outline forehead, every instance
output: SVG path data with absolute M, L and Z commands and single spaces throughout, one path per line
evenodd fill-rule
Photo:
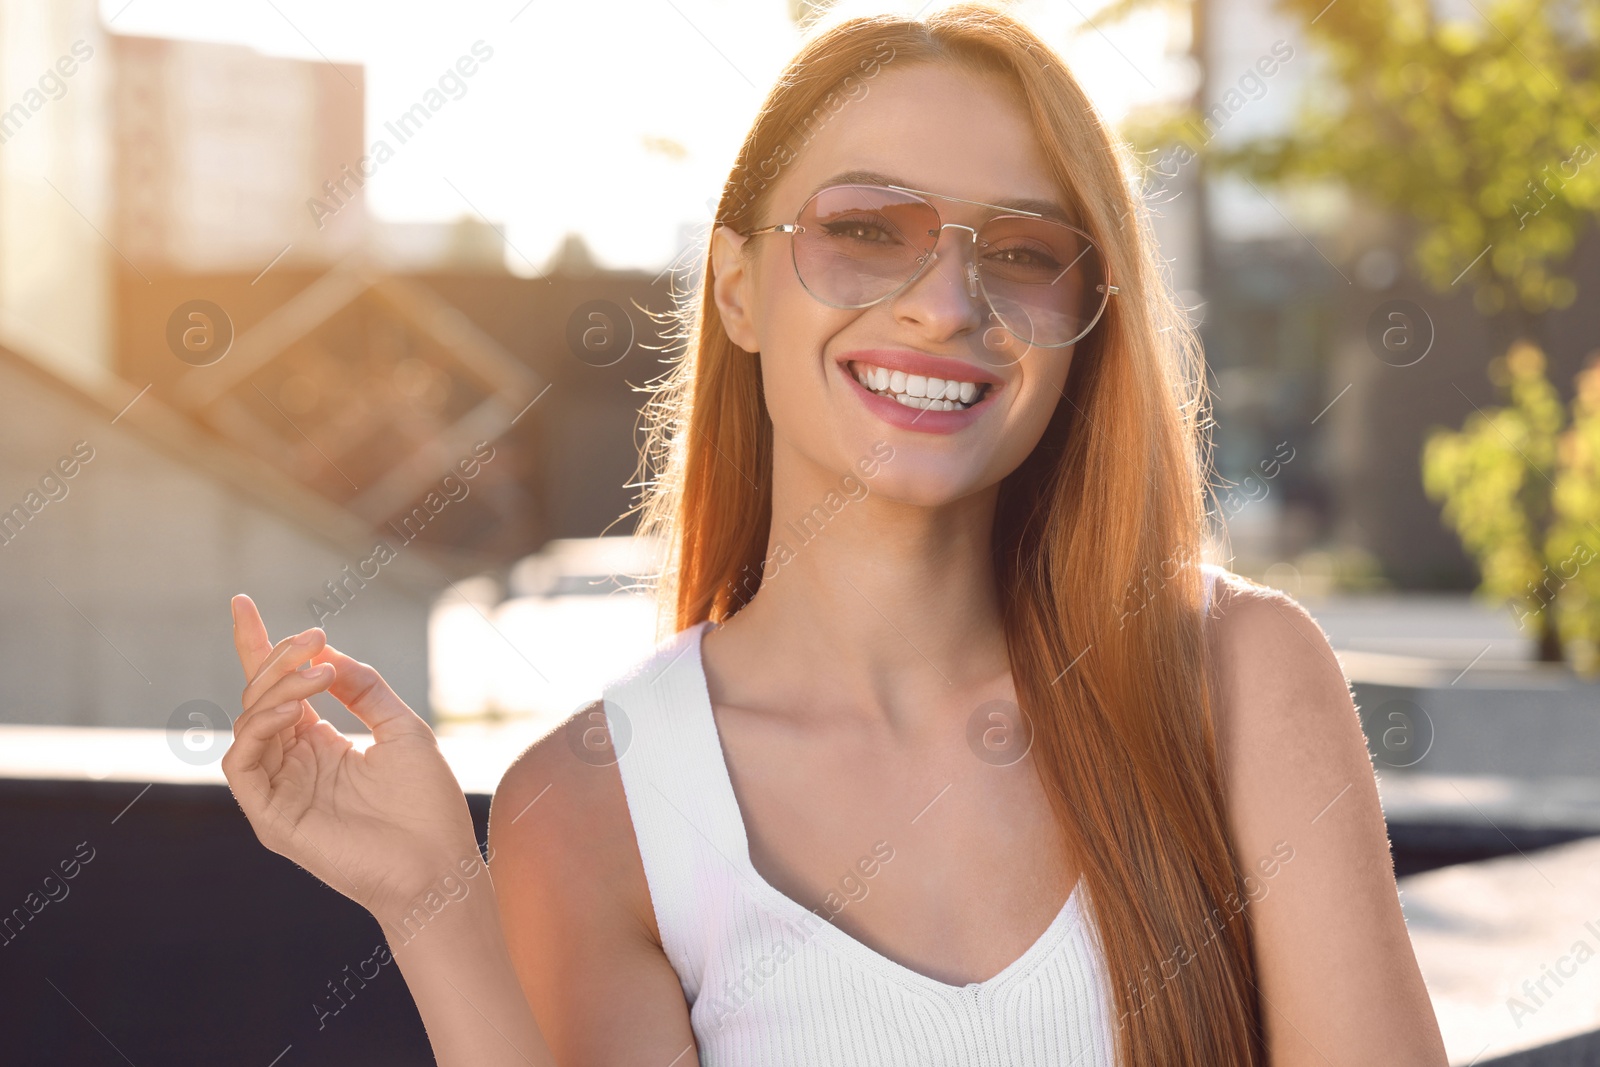
M 1005 203 L 1025 200 L 1059 202 L 1063 200 L 1024 107 L 1001 78 L 952 64 L 927 62 L 896 68 L 891 64 L 875 77 L 862 80 L 865 92 L 859 90 L 825 121 L 773 188 L 773 205 L 781 210 L 795 210 L 820 185 L 839 174 L 867 172 L 892 177 L 897 184 L 984 203 Z

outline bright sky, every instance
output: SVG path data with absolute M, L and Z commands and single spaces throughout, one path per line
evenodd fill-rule
M 267 54 L 364 63 L 366 69 L 368 145 L 480 40 L 494 51 L 458 99 L 452 100 L 367 183 L 368 209 L 375 217 L 399 221 L 449 220 L 476 211 L 504 226 L 513 249 L 541 266 L 564 232 L 579 230 L 605 265 L 658 268 L 678 254 L 693 227 L 703 225 L 761 97 L 798 45 L 800 34 L 788 16 L 789 0 L 461 0 L 446 4 L 416 0 L 101 0 L 101 13 L 114 32 L 245 44 Z M 1161 16 L 1148 15 L 1106 32 L 1073 32 L 1102 0 L 1023 0 L 1013 9 L 1067 56 L 1071 67 L 1108 118 L 1117 122 L 1132 105 L 1181 92 L 1181 64 L 1166 57 L 1170 46 Z M 843 0 L 854 11 L 915 10 L 928 4 Z M 681 154 L 651 145 L 681 145 Z

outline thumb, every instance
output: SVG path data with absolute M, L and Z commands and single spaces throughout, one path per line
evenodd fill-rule
M 376 743 L 412 735 L 432 735 L 430 728 L 393 690 L 374 668 L 339 651 L 330 645 L 313 658 L 314 662 L 333 664 L 337 675 L 327 691 L 370 729 Z

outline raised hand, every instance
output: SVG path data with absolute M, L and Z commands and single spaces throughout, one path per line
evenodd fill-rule
M 221 764 L 230 787 L 261 842 L 365 907 L 385 925 L 395 922 L 413 902 L 458 870 L 458 863 L 478 860 L 476 840 L 465 798 L 428 725 L 396 695 L 376 671 L 327 645 L 325 632 L 316 627 L 273 644 L 250 597 L 233 598 L 234 641 L 247 681 L 232 743 Z M 314 710 L 306 698 L 326 689 L 372 731 L 373 743 L 363 752 Z

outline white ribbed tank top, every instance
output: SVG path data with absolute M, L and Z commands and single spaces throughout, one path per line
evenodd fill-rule
M 702 1066 L 823 1067 L 828 1064 L 885 1067 L 1114 1067 L 1110 993 L 1081 878 L 1050 925 L 1021 956 L 987 981 L 949 985 L 892 961 L 771 886 L 755 869 L 712 709 L 699 647 L 710 622 L 701 622 L 662 642 L 651 656 L 603 687 L 608 724 L 664 951 L 681 981 Z M 1204 585 L 1207 605 L 1218 568 L 1206 564 Z

